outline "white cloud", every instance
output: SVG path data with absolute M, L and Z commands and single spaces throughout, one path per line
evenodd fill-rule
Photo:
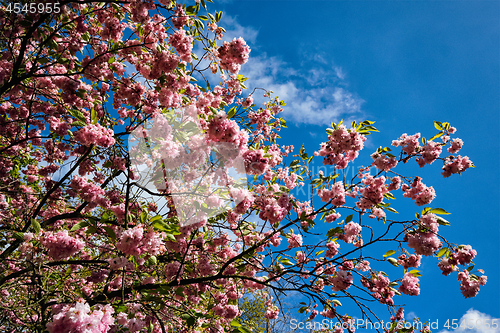
M 410 312 L 406 315 L 405 314 L 405 319 L 408 320 L 414 320 L 412 319 L 418 317 L 415 312 L 412 311 Z
M 288 64 L 277 57 L 268 57 L 264 54 L 258 56 L 250 57 L 248 63 L 243 66 L 241 73 L 250 79 L 245 83 L 251 88 L 262 88 L 273 91 L 275 95 L 287 103 L 283 115 L 286 119 L 299 123 L 323 125 L 328 124 L 332 121 L 337 121 L 343 118 L 348 121 L 361 118 L 363 114 L 361 107 L 364 101 L 346 88 L 347 84 L 342 80 L 345 76 L 339 66 L 326 68 L 316 67 L 305 70 L 301 68 L 293 68 Z M 255 95 L 256 102 L 262 102 L 261 93 Z
M 257 30 L 252 27 L 244 27 L 238 23 L 236 17 L 231 16 L 224 13 L 221 20 L 220 25 L 222 27 L 226 30 L 226 34 L 224 34 L 222 41 L 230 41 L 236 38 L 242 37 L 250 46 L 255 43 L 258 34 L 258 30 Z
M 343 119 L 347 121 L 362 120 L 363 113 L 360 108 L 364 101 L 355 94 L 348 90 L 348 85 L 345 80 L 346 74 L 341 67 L 333 63 L 330 56 L 316 52 L 308 55 L 300 50 L 301 59 L 299 67 L 293 67 L 280 57 L 268 56 L 264 53 L 256 55 L 254 50 L 248 62 L 242 66 L 241 73 L 250 79 L 244 83 L 249 87 L 248 94 L 255 88 L 262 88 L 271 91 L 288 104 L 284 108 L 283 118 L 298 123 L 323 125 Z M 252 50 L 254 47 L 259 31 L 251 27 L 245 27 L 238 23 L 236 17 L 225 15 L 222 20 L 221 24 L 227 31 L 224 40 L 230 40 L 234 38 L 243 37 Z M 261 91 L 257 91 L 253 98 L 256 103 L 264 102 Z
M 487 314 L 478 311 L 471 308 L 460 318 L 460 320 L 455 321 L 457 325 L 454 325 L 451 319 L 448 323 L 450 325 L 449 329 L 457 328 L 451 331 L 445 330 L 440 331 L 439 333 L 446 333 L 450 332 L 459 333 L 463 332 L 472 333 L 500 333 L 500 318 L 495 318 Z M 442 324 L 439 325 L 443 328 Z

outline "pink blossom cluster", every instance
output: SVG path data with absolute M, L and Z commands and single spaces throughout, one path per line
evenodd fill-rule
M 165 251 L 162 239 L 162 234 L 155 232 L 151 226 L 145 233 L 142 225 L 138 225 L 134 227 L 120 232 L 117 235 L 118 241 L 116 245 L 117 249 L 123 252 L 124 254 L 137 256 L 146 253 L 150 255 L 156 255 Z
M 484 275 L 478 278 L 471 276 L 467 270 L 463 270 L 463 271 L 458 273 L 458 280 L 461 282 L 460 287 L 462 293 L 465 298 L 469 298 L 474 297 L 478 294 L 480 287 L 485 285 L 487 281 L 487 277 Z
M 74 135 L 74 139 L 80 143 L 85 146 L 89 146 L 93 144 L 99 146 L 107 148 L 115 144 L 114 133 L 111 128 L 106 129 L 99 124 L 88 124 L 77 131 Z
M 109 16 L 105 18 L 104 22 L 104 26 L 101 33 L 101 36 L 103 40 L 110 40 L 117 41 L 121 40 L 123 30 L 127 27 L 127 23 L 120 22 L 120 19 L 117 17 L 111 17 Z M 98 14 L 103 12 L 104 11 L 99 11 Z
M 379 300 L 380 303 L 384 304 L 393 305 L 394 303 L 392 297 L 396 294 L 389 286 L 390 282 L 389 278 L 380 273 L 376 275 L 372 274 L 371 280 L 364 277 L 360 279 L 363 286 L 371 291 L 373 296 L 374 297 Z
M 346 290 L 351 284 L 352 286 L 353 278 L 352 274 L 349 270 L 345 270 L 342 266 L 339 267 L 341 268 L 337 270 L 334 277 L 329 277 L 328 281 L 333 285 L 332 290 L 335 291 Z
M 172 23 L 176 29 L 180 29 L 187 24 L 188 24 L 189 20 L 189 16 L 185 13 L 183 8 L 181 4 L 177 4 L 177 5 L 176 9 L 174 13 L 175 17 L 172 18 Z
M 442 151 L 442 144 L 437 143 L 433 141 L 427 141 L 425 145 L 421 148 L 420 152 L 422 156 L 421 157 L 416 159 L 416 160 L 420 167 L 424 167 L 427 164 L 432 164 L 440 155 Z
M 399 321 L 404 319 L 404 308 L 399 308 L 394 316 L 391 316 L 391 321 Z
M 155 54 L 155 58 L 152 64 L 150 71 L 148 71 L 146 64 L 138 64 L 135 66 L 142 66 L 139 68 L 144 68 L 140 73 L 148 79 L 156 79 L 160 77 L 162 73 L 171 73 L 178 66 L 180 58 L 174 53 L 166 51 L 162 51 Z
M 119 109 L 122 103 L 135 107 L 141 103 L 142 97 L 146 90 L 146 87 L 139 82 L 134 82 L 129 78 L 123 78 L 120 83 L 114 84 L 115 90 L 113 97 L 113 106 L 117 109 Z M 122 112 L 127 109 L 123 109 L 118 113 L 124 118 L 128 116 L 133 118 L 135 115 L 135 110 L 129 109 L 127 115 Z
M 277 318 L 279 314 L 279 310 L 278 307 L 275 306 L 269 301 L 266 302 L 267 309 L 264 315 L 265 318 L 268 319 L 275 319 Z
M 387 188 L 389 192 L 390 191 L 397 190 L 400 188 L 401 184 L 401 178 L 398 176 L 396 176 L 391 179 L 391 184 L 389 184 Z
M 463 146 L 463 142 L 461 139 L 457 138 L 456 138 L 452 140 L 450 147 L 447 149 L 449 153 L 454 154 L 458 152 Z
M 173 35 L 170 35 L 169 39 L 169 43 L 175 48 L 181 60 L 190 63 L 192 62 L 191 54 L 193 46 L 193 38 L 187 35 L 185 30 L 181 29 L 176 31 Z
M 225 318 L 230 320 L 236 317 L 240 313 L 237 305 L 226 304 L 226 305 L 221 304 L 217 304 L 213 309 L 214 314 Z
M 61 260 L 69 258 L 80 252 L 84 247 L 85 243 L 81 240 L 73 237 L 69 235 L 67 230 L 63 230 L 56 233 L 52 232 L 44 232 L 42 238 L 41 236 L 40 242 L 48 251 L 49 256 L 56 260 Z
M 340 218 L 341 214 L 339 213 L 331 213 L 333 214 L 326 215 L 325 218 L 325 222 L 330 223 L 331 223 L 335 221 L 339 218 Z
M 347 243 L 351 243 L 355 242 L 356 238 L 360 237 L 360 235 L 362 228 L 358 223 L 352 222 L 348 222 L 344 227 L 344 233 L 339 235 L 339 238 Z
M 422 215 L 419 220 L 420 224 L 426 228 L 434 233 L 438 233 L 439 225 L 437 221 L 437 217 L 435 214 L 429 213 L 428 214 Z
M 262 196 L 256 199 L 255 202 L 257 206 L 260 210 L 259 217 L 263 220 L 268 220 L 272 224 L 282 221 L 289 212 L 291 210 L 292 206 L 289 200 L 288 194 L 284 193 L 277 200 L 271 196 Z
M 365 260 L 361 260 L 363 261 L 359 261 L 356 266 L 356 270 L 364 272 L 371 270 L 369 261 Z
M 412 267 L 416 268 L 420 266 L 422 256 L 420 255 L 415 255 L 413 254 L 408 257 L 407 255 L 403 254 L 401 254 L 398 258 L 398 264 L 403 266 L 404 270 Z
M 477 253 L 477 251 L 473 249 L 470 245 L 461 245 L 454 249 L 454 250 L 450 257 L 443 257 L 437 266 L 442 270 L 442 275 L 448 275 L 452 272 L 458 269 L 456 265 L 463 265 L 470 264 Z
M 226 142 L 235 144 L 236 146 L 240 148 L 244 147 L 247 143 L 248 139 L 247 134 L 241 131 L 237 123 L 233 120 L 227 119 L 226 115 L 227 114 L 221 111 L 208 123 L 208 131 L 207 129 L 208 139 L 212 142 Z
M 341 125 L 329 135 L 329 141 L 320 145 L 320 150 L 313 154 L 317 156 L 324 156 L 323 164 L 328 165 L 334 165 L 339 169 L 343 169 L 347 166 L 349 162 L 354 160 L 359 155 L 359 151 L 363 149 L 364 141 L 366 141 L 366 137 L 358 132 L 353 128 L 348 130 L 344 125 Z
M 253 175 L 259 175 L 263 173 L 267 170 L 269 161 L 264 156 L 264 150 L 262 149 L 257 150 L 253 150 L 247 149 L 243 154 L 243 158 L 245 163 L 246 173 Z
M 320 189 L 318 190 L 318 194 L 323 202 L 328 202 L 331 200 L 332 205 L 337 207 L 341 206 L 345 204 L 345 191 L 343 182 L 338 181 L 334 184 L 330 190 L 328 189 Z
M 241 37 L 237 39 L 235 38 L 230 42 L 224 42 L 222 46 L 217 49 L 217 55 L 220 60 L 220 65 L 222 69 L 230 71 L 232 73 L 238 73 L 242 64 L 246 63 L 249 57 L 250 49 L 244 40 Z
M 338 243 L 334 241 L 332 241 L 326 244 L 327 250 L 325 253 L 325 257 L 330 258 L 334 257 L 338 252 L 339 247 L 340 247 Z
M 419 133 L 409 136 L 405 133 L 403 134 L 402 134 L 399 140 L 393 140 L 392 143 L 393 146 L 397 147 L 401 146 L 403 151 L 404 151 L 409 155 L 415 154 L 417 152 L 417 148 L 420 148 L 418 139 L 420 138 L 420 133 Z
M 91 313 L 90 307 L 84 300 L 80 300 L 73 306 L 59 304 L 52 307 L 53 314 L 53 320 L 47 324 L 46 328 L 49 333 L 66 333 L 70 332 L 75 333 L 104 333 L 109 332 L 115 321 L 112 315 L 115 311 L 110 304 L 103 306 L 97 304 Z
M 49 125 L 51 130 L 52 131 L 61 136 L 64 136 L 68 134 L 68 130 L 70 130 L 72 126 L 71 125 L 71 124 L 58 117 L 51 116 L 48 120 Z
M 404 192 L 403 196 L 415 200 L 415 205 L 420 206 L 425 205 L 431 203 L 436 196 L 434 188 L 432 186 L 428 187 L 422 183 L 420 177 L 415 177 L 414 181 L 412 182 L 411 187 L 404 183 L 401 188 Z
M 292 233 L 288 239 L 288 249 L 296 248 L 301 246 L 303 241 L 302 238 L 303 237 L 299 234 L 294 234 Z
M 405 234 L 408 242 L 408 246 L 413 249 L 417 255 L 431 256 L 435 251 L 439 250 L 442 246 L 441 242 L 434 232 L 423 232 L 417 231 L 417 232 Z
M 443 167 L 443 171 L 441 174 L 446 178 L 450 176 L 452 174 L 459 174 L 467 169 L 473 165 L 472 163 L 467 156 L 463 157 L 459 155 L 452 159 L 453 160 L 447 162 Z M 450 156 L 451 159 L 454 156 Z
M 385 211 L 381 208 L 376 207 L 372 207 L 372 214 L 369 215 L 369 218 L 376 218 L 378 219 L 387 217 Z
M 398 164 L 398 161 L 393 157 L 389 158 L 386 156 L 382 154 L 376 152 L 371 155 L 371 157 L 373 161 L 372 165 L 378 168 L 379 170 L 388 171 L 393 168 Z
M 361 183 L 366 186 L 360 189 L 359 188 L 359 193 L 364 196 L 356 203 L 357 207 L 363 210 L 367 210 L 380 203 L 383 201 L 383 195 L 388 192 L 388 190 L 385 184 L 386 178 L 383 176 L 376 178 L 370 175 L 363 175 L 365 176 Z
M 414 296 L 418 295 L 420 292 L 419 283 L 419 279 L 412 274 L 408 272 L 409 273 L 405 273 L 400 286 L 399 291 L 407 295 Z
M 106 192 L 99 186 L 88 181 L 87 177 L 81 177 L 75 175 L 72 180 L 70 185 L 73 192 L 78 194 L 81 199 L 89 203 L 89 207 L 93 208 L 99 205 L 106 208 L 109 207 L 109 202 L 105 196 Z

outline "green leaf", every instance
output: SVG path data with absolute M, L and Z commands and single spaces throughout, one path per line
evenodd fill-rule
M 396 295 L 401 296 L 403 295 L 396 289 L 391 287 L 390 288 Z
M 388 192 L 386 193 L 382 196 L 388 199 L 395 199 L 394 195 L 392 193 Z
M 438 224 L 447 226 L 450 225 L 450 222 L 449 222 L 443 218 L 439 216 L 436 216 L 436 219 Z
M 83 126 L 87 125 L 86 124 L 87 120 L 81 111 L 80 111 L 76 109 L 69 109 L 68 112 L 74 117 L 85 124 Z M 85 90 L 81 89 L 78 91 L 83 90 L 83 92 L 87 92 Z
M 31 224 L 36 234 L 38 234 L 41 230 L 41 226 L 39 222 L 32 218 L 31 219 Z
M 419 270 L 412 270 L 407 273 L 414 275 L 412 276 L 418 277 L 422 276 L 422 273 L 421 275 Z
M 23 239 L 24 241 L 24 233 L 20 232 L 16 232 L 13 234 L 13 238 L 14 237 L 17 239 L 22 241 Z
M 239 332 L 246 333 L 252 333 L 252 331 L 247 328 L 243 326 L 241 326 L 237 328 L 241 331 Z
M 345 224 L 346 223 L 350 222 L 353 218 L 353 214 L 352 214 L 348 216 L 347 216 L 345 220 Z
M 110 58 L 109 57 L 108 64 L 111 64 L 115 62 L 115 57 L 114 56 Z
M 166 224 L 162 221 L 159 221 L 152 223 L 152 226 L 156 229 L 163 231 L 169 231 L 169 230 L 166 226 Z
M 387 257 L 387 261 L 393 265 L 393 266 L 398 267 L 399 265 L 398 260 L 394 259 L 396 258 L 389 257 L 388 259 Z
M 437 257 L 440 257 L 444 255 L 448 250 L 448 248 L 442 248 L 442 250 L 441 248 L 437 254 Z
M 342 306 L 342 303 L 338 300 L 336 299 L 332 301 L 333 303 L 339 306 Z
M 113 239 L 114 240 L 116 240 L 116 235 L 114 231 L 109 227 L 106 226 L 102 228 L 105 230 L 109 237 Z
M 332 237 L 336 234 L 339 234 L 343 233 L 343 229 L 340 227 L 336 227 L 331 229 L 327 232 L 327 237 Z
M 82 126 L 82 127 L 87 125 L 87 123 L 82 121 L 76 121 L 72 122 L 71 126 Z
M 71 231 L 75 231 L 88 226 L 90 225 L 89 223 L 85 221 L 82 221 L 78 223 L 73 226 L 70 230 Z
M 97 118 L 97 114 L 95 108 L 92 108 L 91 111 L 91 118 L 92 124 L 97 124 L 98 119 Z
M 227 116 L 228 119 L 232 118 L 236 113 L 237 109 L 235 105 L 234 107 L 233 107 L 228 111 Z
M 196 318 L 192 316 L 190 317 L 186 320 L 186 325 L 187 323 L 188 327 L 190 327 L 194 326 L 196 322 Z
M 230 324 L 230 325 L 235 327 L 239 327 L 242 325 L 235 319 L 233 319 Z
M 118 312 L 127 312 L 128 310 L 127 306 L 122 304 L 123 305 L 119 305 L 115 307 L 115 311 Z
M 448 215 L 452 214 L 448 212 L 441 208 L 435 208 L 433 209 L 432 209 L 428 212 L 430 213 L 444 215 Z
M 396 251 L 394 250 L 390 250 L 386 252 L 383 256 L 384 257 L 388 257 L 396 253 Z
M 390 207 L 386 207 L 385 209 L 389 211 L 394 213 L 398 213 L 396 210 Z
M 157 264 L 157 258 L 155 256 L 151 256 L 148 260 L 149 265 L 152 266 L 153 266 Z
M 441 122 L 434 121 L 434 127 L 438 130 L 442 131 L 443 129 L 441 126 Z
M 442 136 L 443 134 L 444 136 L 444 132 L 441 132 L 435 135 L 431 138 L 428 140 L 431 141 Z
M 426 215 L 428 211 L 432 209 L 431 207 L 426 207 L 422 210 L 421 214 L 424 215 Z

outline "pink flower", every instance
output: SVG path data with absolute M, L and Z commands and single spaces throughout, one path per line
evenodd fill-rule
M 344 234 L 340 236 L 340 240 L 341 239 L 347 243 L 353 243 L 356 238 L 360 235 L 362 228 L 358 223 L 352 222 L 350 222 L 344 226 Z
M 401 286 L 399 287 L 399 291 L 407 295 L 414 296 L 418 295 L 420 292 L 419 283 L 419 279 L 411 274 L 412 273 L 406 273 L 403 278 Z
M 469 168 L 473 165 L 472 163 L 467 156 L 463 157 L 459 155 L 453 159 L 446 163 L 443 167 L 443 171 L 441 174 L 446 178 L 450 176 L 451 174 L 455 174 L 457 173 L 459 174 Z
M 79 142 L 85 146 L 89 146 L 92 144 L 107 148 L 115 144 L 114 134 L 113 130 L 109 128 L 107 129 L 103 127 L 99 124 L 90 124 L 85 126 L 78 131 L 74 135 L 74 139 Z
M 69 236 L 67 230 L 64 230 L 56 233 L 50 232 L 45 232 L 42 237 L 40 241 L 43 246 L 48 249 L 48 255 L 56 260 L 61 260 L 66 259 L 73 256 L 79 252 L 83 249 L 85 243 L 81 240 Z
M 302 236 L 298 234 L 291 234 L 289 239 L 288 240 L 289 246 L 288 244 L 288 249 L 290 249 L 301 246 L 302 244 Z
M 220 65 L 222 69 L 230 71 L 232 73 L 238 73 L 240 69 L 240 65 L 246 63 L 249 57 L 250 50 L 245 41 L 241 37 L 237 39 L 235 38 L 230 42 L 225 42 L 217 50 L 220 61 Z
M 414 249 L 415 253 L 420 255 L 431 256 L 434 252 L 438 250 L 442 247 L 442 243 L 434 233 L 430 232 L 417 232 L 413 234 L 407 234 L 408 244 L 410 248 Z
M 461 139 L 457 138 L 456 138 L 454 139 L 453 139 L 450 147 L 448 148 L 448 152 L 452 154 L 457 153 L 463 146 L 463 142 Z

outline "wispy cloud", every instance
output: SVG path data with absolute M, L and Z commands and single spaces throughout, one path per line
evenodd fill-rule
M 440 331 L 439 333 L 447 333 L 451 332 L 458 333 L 464 332 L 471 333 L 500 333 L 500 318 L 495 318 L 487 314 L 478 311 L 471 308 L 457 321 L 457 328 L 451 331 L 445 330 Z M 450 319 L 450 328 L 454 328 L 455 326 Z
M 263 88 L 272 91 L 287 103 L 283 114 L 286 119 L 298 123 L 324 125 L 342 118 L 347 120 L 360 119 L 363 115 L 361 108 L 364 101 L 354 93 L 348 90 L 348 85 L 345 81 L 345 75 L 339 66 L 320 66 L 307 69 L 303 67 L 298 68 L 294 67 L 277 57 L 269 57 L 265 54 L 251 57 L 248 63 L 243 66 L 242 74 L 249 78 L 248 85 L 252 88 Z
M 318 52 L 309 54 L 302 52 L 296 65 L 292 65 L 283 60 L 281 56 L 269 56 L 265 53 L 258 53 L 254 51 L 250 53 L 250 59 L 242 68 L 241 73 L 250 79 L 246 82 L 250 92 L 255 88 L 262 88 L 273 91 L 275 95 L 286 102 L 283 115 L 288 120 L 296 123 L 323 125 L 342 119 L 349 121 L 354 120 L 361 120 L 363 113 L 361 109 L 364 100 L 349 90 L 349 85 L 346 79 L 347 75 L 340 65 L 334 63 L 326 54 Z M 251 47 L 257 43 L 258 31 L 251 27 L 245 27 L 237 22 L 237 17 L 226 16 L 221 24 L 228 31 L 224 40 L 231 40 L 235 37 L 243 37 Z M 263 101 L 261 93 L 256 93 L 254 99 L 257 103 Z

